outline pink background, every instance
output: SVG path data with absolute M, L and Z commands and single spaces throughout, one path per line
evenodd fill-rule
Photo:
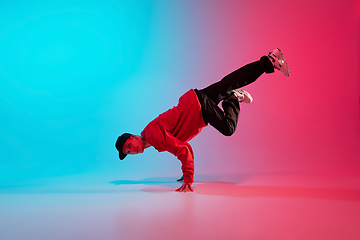
M 357 27 L 359 15 L 357 1 L 326 1 L 297 1 L 290 3 L 286 1 L 242 1 L 235 5 L 220 3 L 201 8 L 201 14 L 197 17 L 199 28 L 208 28 L 198 36 L 203 40 L 202 46 L 207 49 L 199 52 L 211 67 L 213 74 L 206 79 L 201 79 L 200 84 L 209 84 L 214 77 L 233 70 L 238 66 L 253 60 L 275 47 L 281 48 L 291 69 L 291 78 L 285 78 L 278 72 L 274 74 L 262 77 L 256 82 L 245 89 L 252 93 L 255 101 L 250 105 L 243 105 L 237 131 L 232 138 L 220 137 L 213 129 L 208 129 L 194 141 L 198 171 L 206 170 L 216 172 L 220 169 L 225 171 L 256 172 L 327 172 L 335 173 L 358 172 L 360 168 L 359 107 L 359 41 Z M 215 10 L 227 14 L 215 14 Z

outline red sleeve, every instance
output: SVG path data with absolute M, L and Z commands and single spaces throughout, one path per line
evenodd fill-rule
M 174 155 L 180 160 L 182 164 L 181 168 L 184 176 L 184 181 L 191 183 L 193 182 L 194 168 L 194 157 L 193 152 L 191 146 L 187 143 L 183 142 L 175 137 L 169 132 L 164 129 L 161 125 L 159 128 L 153 129 L 152 123 L 142 132 L 142 136 L 154 147 L 160 152 L 164 151 L 168 151 Z M 146 134 L 151 131 L 151 134 Z
M 193 182 L 194 168 L 194 157 L 192 149 L 190 145 L 191 144 L 185 143 L 176 138 L 168 132 L 165 132 L 165 138 L 166 146 L 165 144 L 166 151 L 167 151 L 173 154 L 180 160 L 182 164 L 181 168 L 184 176 L 184 182 L 188 182 L 191 183 Z

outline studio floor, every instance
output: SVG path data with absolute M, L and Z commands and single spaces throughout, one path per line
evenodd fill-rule
M 243 239 L 247 240 L 258 239 L 340 240 L 360 240 L 360 176 L 352 175 L 331 176 L 317 175 L 260 175 L 244 176 L 236 175 L 197 176 L 193 193 L 178 193 L 174 191 L 180 184 L 175 181 L 176 177 L 151 178 L 135 180 L 130 180 L 76 176 L 72 177 L 36 181 L 32 183 L 3 186 L 0 190 L 0 240 L 121 240 L 164 239 L 168 240 L 187 239 Z

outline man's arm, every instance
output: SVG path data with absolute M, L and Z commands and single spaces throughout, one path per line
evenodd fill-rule
M 152 124 L 156 127 L 155 131 L 151 131 L 151 138 L 146 138 L 149 143 L 156 148 L 159 152 L 164 151 L 168 151 L 174 155 L 180 160 L 182 164 L 181 168 L 183 173 L 183 178 L 184 184 L 187 183 L 186 188 L 190 190 L 193 180 L 194 170 L 194 157 L 193 152 L 191 146 L 187 143 L 183 142 L 175 137 L 169 132 L 160 124 Z M 151 122 L 146 128 L 152 127 Z
M 192 191 L 193 191 L 192 187 L 194 171 L 194 157 L 192 149 L 190 145 L 181 141 L 168 132 L 165 132 L 165 139 L 164 139 L 166 143 L 164 147 L 166 150 L 174 155 L 181 161 L 182 165 L 183 177 L 178 180 L 182 180 L 184 181 L 181 187 L 175 191 L 183 192 Z

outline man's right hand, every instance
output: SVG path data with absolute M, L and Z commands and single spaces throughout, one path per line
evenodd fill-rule
M 183 182 L 182 186 L 174 191 L 182 192 L 187 193 L 185 192 L 189 191 L 193 192 L 192 185 L 192 183 L 184 182 Z

